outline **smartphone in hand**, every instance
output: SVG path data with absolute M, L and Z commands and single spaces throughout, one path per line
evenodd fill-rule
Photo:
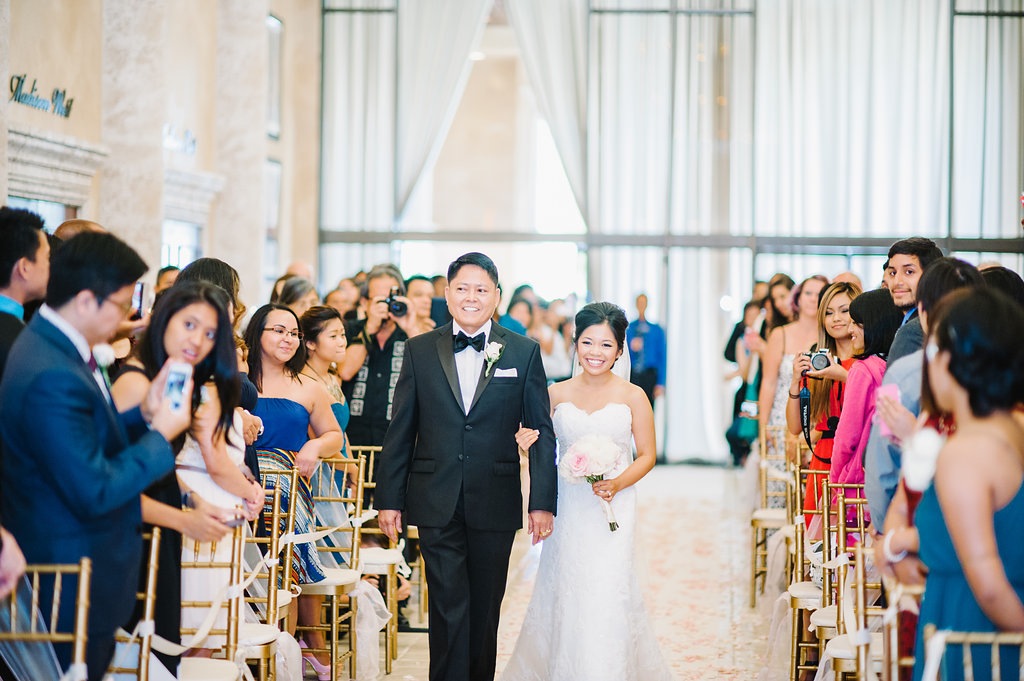
M 174 362 L 169 366 L 164 394 L 170 402 L 171 410 L 178 411 L 184 406 L 184 388 L 187 381 L 192 375 L 193 367 L 189 364 L 182 362 Z
M 876 398 L 883 396 L 887 396 L 899 404 L 901 397 L 899 387 L 897 384 L 883 384 L 876 390 Z M 879 416 L 878 418 L 880 434 L 887 438 L 893 438 L 893 434 L 886 421 Z

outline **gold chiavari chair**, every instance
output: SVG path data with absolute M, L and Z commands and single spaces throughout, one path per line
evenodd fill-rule
M 815 630 L 819 648 L 819 655 L 823 655 L 827 642 L 838 635 L 838 623 L 841 616 L 838 600 L 842 594 L 837 590 L 838 578 L 838 571 L 845 568 L 849 561 L 850 534 L 864 536 L 863 528 L 850 528 L 845 517 L 841 519 L 838 510 L 840 499 L 862 497 L 863 485 L 848 483 L 830 483 L 826 476 L 822 483 L 822 489 L 819 504 L 822 520 L 822 605 L 810 615 L 810 626 Z
M 837 635 L 826 643 L 825 651 L 832 658 L 833 668 L 837 679 L 842 679 L 844 675 L 854 675 L 858 673 L 858 651 L 862 645 L 872 660 L 876 660 L 880 671 L 883 654 L 883 645 L 879 621 L 878 632 L 870 633 L 866 619 L 869 615 L 881 619 L 884 613 L 882 608 L 868 604 L 868 593 L 877 596 L 881 591 L 881 583 L 867 583 L 865 578 L 858 578 L 855 565 L 855 574 L 851 576 L 849 558 L 865 542 L 865 511 L 868 504 L 864 498 L 838 494 L 836 500 L 836 513 L 838 520 L 837 542 L 839 553 L 836 570 Z M 851 511 L 854 519 L 852 525 L 848 520 Z M 857 598 L 864 603 L 858 608 Z M 865 568 L 863 559 L 860 568 Z M 863 592 L 858 596 L 857 589 Z
M 18 583 L 13 591 L 0 605 L 6 611 L 4 616 L 10 626 L 5 630 L 0 630 L 0 641 L 55 645 L 71 644 L 71 666 L 68 671 L 70 678 L 81 679 L 86 678 L 86 645 L 90 602 L 89 595 L 92 565 L 90 558 L 82 558 L 78 564 L 60 565 L 27 565 L 24 579 Z M 77 578 L 74 619 L 69 628 L 62 628 L 58 617 L 66 583 L 72 578 Z M 40 603 L 40 590 L 45 583 L 48 587 L 51 581 L 53 585 L 51 608 L 45 619 Z M 27 582 L 29 593 L 28 612 L 23 612 L 21 595 Z M 38 655 L 33 652 L 31 656 L 38 661 Z M 12 669 L 18 664 L 11 660 Z
M 914 617 L 906 626 L 916 628 L 916 614 L 911 614 L 904 610 L 904 599 L 911 599 L 919 605 L 924 592 L 924 585 L 908 585 L 897 582 L 894 578 L 883 577 L 883 584 L 889 609 L 883 623 L 884 656 L 886 665 L 883 676 L 884 681 L 910 681 L 916 657 L 912 654 L 900 654 L 900 634 L 905 617 Z
M 244 523 L 233 529 L 230 535 L 230 558 L 225 556 L 217 557 L 217 543 L 193 543 L 183 550 L 181 567 L 184 579 L 187 570 L 208 571 L 199 575 L 199 579 L 213 579 L 212 570 L 227 571 L 228 587 L 223 599 L 219 602 L 211 600 L 182 600 L 182 608 L 197 608 L 209 612 L 216 608 L 226 611 L 226 624 L 217 621 L 218 617 L 205 633 L 198 630 L 202 627 L 181 627 L 183 643 L 194 647 L 213 648 L 220 651 L 226 660 L 240 664 L 250 660 L 256 660 L 261 680 L 269 678 L 275 665 L 278 628 L 248 620 L 242 587 L 244 578 L 243 571 L 243 538 L 245 527 Z M 219 640 L 220 636 L 224 638 L 223 646 Z
M 244 601 L 252 607 L 261 623 L 276 626 L 288 616 L 295 595 L 291 589 L 290 570 L 281 570 L 281 557 L 282 549 L 280 541 L 282 534 L 290 534 L 294 529 L 294 516 L 282 505 L 280 488 L 276 486 L 271 489 L 265 488 L 265 512 L 269 522 L 265 525 L 266 531 L 253 531 L 244 537 L 245 545 L 254 546 L 261 555 L 269 556 L 268 564 L 261 568 L 257 580 L 260 586 L 248 589 Z
M 994 632 L 980 632 L 940 630 L 933 624 L 927 624 L 923 632 L 924 649 L 931 654 L 934 646 L 935 650 L 933 657 L 927 657 L 923 674 L 925 680 L 952 678 L 962 678 L 966 681 L 973 681 L 980 671 L 985 670 L 992 681 L 1011 681 L 1024 672 L 1020 666 L 1024 661 L 1024 633 Z
M 317 629 L 324 632 L 328 649 L 308 648 L 309 653 L 327 652 L 330 657 L 331 681 L 338 681 L 340 668 L 347 660 L 350 678 L 356 678 L 356 654 L 357 638 L 355 625 L 358 609 L 357 600 L 349 596 L 362 577 L 359 567 L 362 522 L 361 511 L 363 495 L 363 482 L 366 459 L 349 447 L 349 457 L 338 457 L 321 460 L 331 470 L 328 474 L 322 467 L 313 480 L 312 491 L 314 501 L 318 503 L 332 503 L 344 506 L 352 519 L 350 526 L 337 529 L 317 524 L 316 531 L 335 529 L 326 541 L 317 546 L 318 551 L 331 553 L 345 568 L 325 568 L 325 579 L 319 582 L 301 585 L 303 594 L 324 597 L 324 617 L 319 624 L 296 627 L 300 631 Z M 349 495 L 345 484 L 332 493 L 332 484 L 340 474 L 343 479 L 350 477 L 356 481 L 355 490 Z M 343 627 L 348 633 L 348 649 L 341 653 L 339 641 Z M 348 546 L 337 538 L 349 534 Z
M 362 574 L 375 575 L 385 583 L 385 602 L 391 616 L 384 628 L 385 640 L 385 672 L 390 675 L 393 661 L 398 657 L 397 635 L 398 631 L 397 566 L 403 562 L 402 551 L 385 539 L 380 540 L 387 542 L 387 547 L 363 547 L 360 560 Z M 376 459 L 382 448 L 378 446 L 352 446 L 353 454 L 360 454 L 366 458 L 364 489 L 368 491 L 375 490 Z M 362 528 L 363 535 L 368 536 L 385 537 L 375 522 Z
M 805 614 L 814 612 L 821 607 L 823 599 L 823 587 L 818 585 L 810 576 L 811 563 L 810 548 L 807 537 L 805 520 L 809 517 L 821 518 L 823 514 L 819 504 L 814 510 L 806 510 L 795 517 L 795 555 L 794 562 L 797 567 L 789 588 L 792 645 L 791 650 L 790 678 L 794 681 L 800 677 L 801 672 L 809 672 L 817 669 L 817 661 L 811 658 L 810 651 L 818 648 L 817 639 L 808 639 L 806 635 Z M 796 477 L 794 508 L 803 509 L 804 492 L 807 480 L 815 481 L 813 489 L 821 489 L 821 484 L 827 484 L 828 471 L 801 469 L 795 472 Z
M 767 570 L 767 540 L 770 532 L 779 530 L 792 521 L 791 498 L 788 481 L 789 477 L 786 473 L 788 462 L 785 426 L 766 426 L 759 434 L 760 451 L 758 505 L 751 515 L 751 553 L 750 608 L 755 606 L 758 592 L 763 591 Z
M 141 681 L 149 681 L 154 634 L 151 625 L 155 611 L 157 579 L 159 564 L 159 549 L 161 537 L 161 529 L 156 527 L 144 534 L 143 539 L 147 545 L 146 576 L 144 591 L 136 595 L 142 604 L 142 618 L 135 636 L 119 630 L 116 641 L 128 647 L 124 654 L 120 645 L 108 673 L 115 675 L 131 674 Z M 197 657 L 183 657 L 180 661 L 177 674 L 178 681 L 235 681 L 241 676 L 237 665 L 231 661 Z M 137 647 L 131 647 L 138 640 Z

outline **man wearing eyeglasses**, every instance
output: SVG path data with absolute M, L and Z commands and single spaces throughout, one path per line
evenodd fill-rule
M 164 396 L 167 368 L 161 371 L 141 406 L 120 415 L 111 403 L 105 373 L 98 368 L 91 347 L 108 341 L 131 308 L 134 283 L 148 269 L 137 253 L 122 241 L 107 233 L 87 233 L 72 238 L 53 254 L 45 303 L 13 344 L 0 390 L 0 430 L 5 454 L 2 467 L 4 527 L 16 538 L 29 564 L 74 564 L 84 557 L 92 559 L 87 655 L 89 681 L 101 679 L 112 656 L 116 628 L 127 621 L 134 607 L 137 578 L 142 555 L 140 494 L 145 488 L 174 469 L 174 457 L 169 443 L 188 427 L 191 417 L 189 409 L 174 410 Z M 64 584 L 60 608 L 61 629 L 67 630 L 73 621 L 75 584 Z M 56 646 L 59 661 L 65 669 L 71 658 L 70 644 Z M 43 609 L 48 612 L 53 596 L 52 585 L 40 588 Z M 191 403 L 191 383 L 187 381 L 182 402 Z

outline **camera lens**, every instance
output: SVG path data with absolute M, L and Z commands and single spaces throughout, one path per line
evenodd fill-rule
M 389 302 L 389 312 L 397 317 L 406 316 L 408 309 L 408 305 L 402 301 L 391 299 Z
M 814 370 L 819 371 L 827 368 L 830 363 L 829 357 L 823 353 L 815 353 L 810 357 L 810 362 Z

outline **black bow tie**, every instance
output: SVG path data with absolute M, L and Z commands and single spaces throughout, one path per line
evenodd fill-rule
M 467 336 L 464 332 L 460 331 L 454 338 L 454 352 L 458 353 L 471 346 L 477 351 L 483 351 L 485 343 L 485 333 L 480 333 L 472 337 Z

